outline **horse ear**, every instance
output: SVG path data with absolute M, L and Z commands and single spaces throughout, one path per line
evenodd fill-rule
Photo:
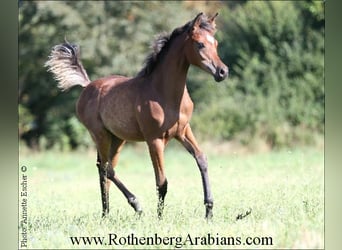
M 209 18 L 208 19 L 208 20 L 209 21 L 215 30 L 216 26 L 215 20 L 218 15 L 218 13 L 216 13 L 216 14 Z
M 214 22 L 219 13 L 216 13 L 215 15 L 209 18 L 209 22 Z
M 192 33 L 199 27 L 201 19 L 201 17 L 203 14 L 203 12 L 202 12 L 198 14 L 193 20 L 191 24 L 190 32 L 192 32 Z
M 197 22 L 198 20 L 203 14 L 203 12 L 201 12 L 198 14 L 197 15 L 194 19 L 193 21 L 195 24 L 196 20 Z

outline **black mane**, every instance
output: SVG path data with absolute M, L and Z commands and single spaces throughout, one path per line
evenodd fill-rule
M 183 26 L 178 28 L 177 28 L 170 33 L 166 33 L 164 32 L 158 35 L 152 44 L 151 49 L 152 47 L 152 52 L 145 58 L 144 66 L 136 76 L 146 76 L 152 73 L 156 66 L 160 61 L 163 56 L 168 50 L 173 39 L 183 33 L 189 31 L 193 21 L 190 21 Z M 215 28 L 208 20 L 207 16 L 203 15 L 202 14 L 199 27 L 206 30 L 210 32 L 214 32 Z

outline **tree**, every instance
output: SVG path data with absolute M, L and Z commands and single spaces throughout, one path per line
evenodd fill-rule
M 153 40 L 156 32 L 160 32 L 164 30 L 171 31 L 171 29 L 181 25 L 180 20 L 189 18 L 188 10 L 181 7 L 182 3 L 176 2 L 133 2 L 125 1 L 121 3 L 108 1 L 96 2 L 92 1 L 46 2 L 36 2 L 26 1 L 21 4 L 19 11 L 19 128 L 20 138 L 26 142 L 30 147 L 50 148 L 56 145 L 61 148 L 75 148 L 80 145 L 90 145 L 90 140 L 82 138 L 89 138 L 86 130 L 75 118 L 75 104 L 80 92 L 79 88 L 72 89 L 67 93 L 60 93 L 56 87 L 56 83 L 43 66 L 52 47 L 63 42 L 65 36 L 68 41 L 81 45 L 82 61 L 91 79 L 113 74 L 130 75 L 135 75 L 141 68 L 145 57 L 149 50 L 149 45 Z M 171 17 L 169 13 L 177 13 L 177 18 Z

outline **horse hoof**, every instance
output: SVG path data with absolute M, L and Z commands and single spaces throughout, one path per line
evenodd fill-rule
M 209 221 L 210 219 L 211 221 L 213 217 L 213 213 L 211 209 L 210 211 L 206 211 L 206 215 L 205 218 Z
M 142 209 L 137 199 L 138 198 L 133 197 L 133 198 L 128 199 L 128 203 L 133 207 L 136 213 L 142 213 Z
M 211 220 L 213 218 L 213 214 L 212 210 L 213 208 L 213 204 L 211 203 L 206 203 L 205 205 L 206 209 L 206 213 L 205 217 L 207 220 Z
M 143 214 L 143 211 L 141 210 L 135 212 L 135 218 L 136 216 L 139 220 L 142 216 Z

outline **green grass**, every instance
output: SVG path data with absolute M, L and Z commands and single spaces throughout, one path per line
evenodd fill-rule
M 184 241 L 188 234 L 193 238 L 210 235 L 214 237 L 241 237 L 241 245 L 201 245 L 199 240 L 196 245 L 191 245 L 189 241 L 182 248 L 308 248 L 324 248 L 324 155 L 321 149 L 301 149 L 255 154 L 216 153 L 213 149 L 207 154 L 209 163 L 209 172 L 214 198 L 214 219 L 208 223 L 204 218 L 204 211 L 202 186 L 198 169 L 192 157 L 184 151 L 176 147 L 167 148 L 165 158 L 166 172 L 169 183 L 163 220 L 158 220 L 156 213 L 157 200 L 153 170 L 146 148 L 140 147 L 135 148 L 126 146 L 122 152 L 116 174 L 138 198 L 144 210 L 142 218 L 135 217 L 133 209 L 113 184 L 110 191 L 110 212 L 109 217 L 101 220 L 101 209 L 99 184 L 94 152 L 51 152 L 35 153 L 23 150 L 20 155 L 18 164 L 27 166 L 28 188 L 28 230 L 27 234 L 28 248 L 56 249 L 61 248 L 69 249 L 76 248 L 136 248 L 145 249 L 146 246 L 73 245 L 69 236 L 99 236 L 107 238 L 110 233 L 123 237 L 132 233 L 136 236 L 153 237 L 156 233 L 160 237 L 181 237 Z M 258 244 L 250 246 L 243 245 L 245 237 L 272 237 L 272 245 L 264 246 Z M 179 246 L 174 242 L 171 244 L 148 246 L 148 248 L 174 248 Z M 235 220 L 238 215 L 252 209 L 251 214 L 240 220 Z

